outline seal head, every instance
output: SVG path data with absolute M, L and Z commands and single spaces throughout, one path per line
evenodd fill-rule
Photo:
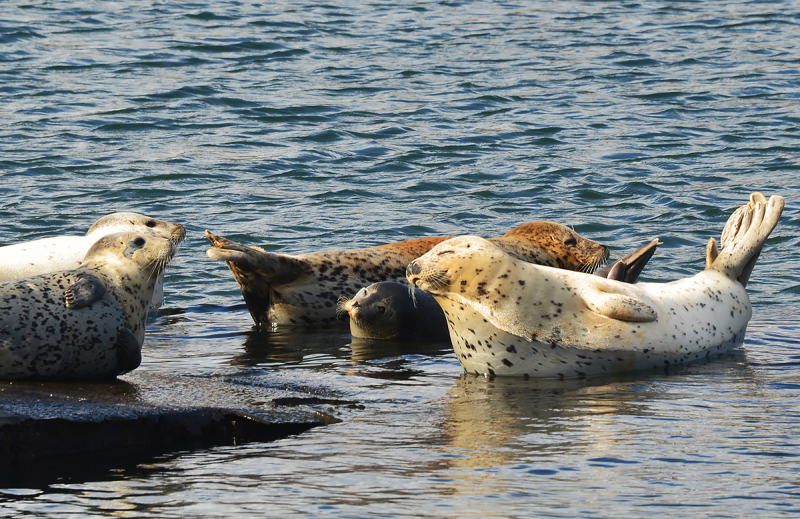
M 349 314 L 351 335 L 356 338 L 406 340 L 430 340 L 449 338 L 449 333 L 444 313 L 431 295 L 409 285 L 395 282 L 379 282 L 363 288 L 351 299 L 341 299 L 339 308 Z

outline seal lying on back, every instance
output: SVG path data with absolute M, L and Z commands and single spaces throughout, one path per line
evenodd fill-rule
M 582 376 L 668 366 L 703 358 L 741 344 L 752 311 L 745 286 L 763 245 L 780 218 L 784 205 L 783 197 L 774 196 L 768 201 L 759 193 L 752 194 L 749 203 L 734 213 L 725 226 L 722 238 L 721 253 L 712 239 L 707 248 L 707 268 L 695 276 L 668 283 L 641 283 L 633 285 L 521 262 L 479 237 L 461 237 L 445 241 L 409 265 L 406 273 L 410 282 L 433 295 L 447 316 L 452 344 L 464 370 L 478 374 L 547 377 Z
M 322 325 L 337 322 L 336 304 L 341 294 L 353 294 L 362 287 L 381 281 L 404 281 L 405 269 L 409 262 L 425 253 L 448 237 L 424 238 L 359 249 L 339 249 L 292 256 L 267 252 L 257 247 L 246 246 L 205 231 L 214 246 L 206 252 L 211 259 L 226 261 L 240 287 L 245 301 L 256 324 L 273 323 L 287 325 Z M 604 246 L 584 238 L 565 226 L 549 222 L 536 222 L 521 225 L 503 236 L 490 240 L 499 248 L 519 259 L 561 268 L 591 272 L 608 259 L 608 249 Z
M 405 340 L 432 340 L 450 338 L 447 322 L 443 312 L 432 296 L 416 287 L 390 281 L 376 283 L 361 289 L 352 299 L 340 298 L 339 309 L 349 314 L 351 335 L 355 338 Z M 659 240 L 655 239 L 603 269 L 596 271 L 595 275 L 628 283 L 634 283 L 659 244 Z
M 82 263 L 87 252 L 94 243 L 104 236 L 120 232 L 135 232 L 167 239 L 178 245 L 185 239 L 185 229 L 181 225 L 155 219 L 137 213 L 121 212 L 108 215 L 94 223 L 85 236 L 59 236 L 0 247 L 0 282 L 76 268 Z M 163 303 L 163 271 L 155 287 L 150 311 L 157 311 Z
M 116 233 L 101 238 L 88 250 L 84 262 L 76 269 L 26 278 L 0 284 L 0 380 L 36 379 L 75 379 L 112 377 L 135 369 L 140 363 L 148 308 L 156 280 L 176 251 L 176 246 L 169 240 L 139 233 Z

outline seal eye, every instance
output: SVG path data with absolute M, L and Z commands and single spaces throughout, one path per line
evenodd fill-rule
M 380 314 L 384 314 L 386 310 L 385 306 L 381 305 L 377 305 L 376 309 Z
M 141 237 L 139 237 L 133 242 L 135 246 L 142 247 L 145 245 L 145 239 Z
M 573 237 L 571 237 L 566 240 L 565 240 L 564 244 L 569 246 L 573 246 L 577 245 L 577 240 Z
M 148 220 L 145 225 L 150 228 L 153 228 L 157 226 L 157 224 L 155 220 Z
M 454 251 L 452 250 L 446 250 L 439 253 L 438 256 L 441 256 L 454 253 Z

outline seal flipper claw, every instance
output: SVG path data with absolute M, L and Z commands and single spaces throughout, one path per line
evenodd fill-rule
M 115 372 L 113 376 L 117 376 L 132 371 L 138 367 L 141 363 L 142 358 L 141 353 L 141 346 L 136 339 L 132 332 L 128 329 L 123 327 L 119 327 L 116 347 L 117 351 L 117 363 Z
M 105 285 L 99 278 L 89 273 L 82 272 L 74 276 L 76 280 L 65 292 L 65 299 L 67 308 L 74 309 L 79 309 L 90 305 L 100 299 L 105 292 Z
M 654 253 L 658 245 L 663 244 L 657 238 L 642 246 L 611 264 L 595 272 L 595 275 L 609 279 L 629 283 L 635 283 L 643 269 Z

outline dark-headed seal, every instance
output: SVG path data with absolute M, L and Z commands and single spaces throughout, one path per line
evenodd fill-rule
M 102 217 L 91 226 L 85 236 L 57 236 L 0 247 L 0 282 L 23 278 L 77 268 L 83 261 L 89 248 L 101 238 L 110 234 L 122 232 L 135 232 L 167 239 L 178 245 L 185 239 L 185 229 L 181 225 L 156 219 L 136 213 L 128 212 L 119 212 Z M 163 277 L 160 277 L 154 291 L 150 311 L 157 311 L 163 303 Z
M 560 377 L 592 375 L 669 366 L 707 357 L 741 344 L 752 312 L 745 286 L 763 245 L 780 218 L 784 205 L 783 197 L 774 196 L 768 201 L 759 193 L 752 194 L 749 203 L 734 213 L 724 228 L 721 253 L 712 239 L 707 248 L 707 268 L 697 275 L 669 283 L 623 283 L 581 273 L 553 269 L 519 261 L 484 239 L 467 236 L 444 241 L 407 267 L 407 280 L 433 295 L 445 313 L 456 355 L 466 371 L 490 375 L 522 375 L 534 377 Z
M 404 281 L 406 267 L 410 261 L 424 254 L 447 237 L 424 238 L 359 249 L 339 249 L 292 256 L 267 252 L 262 249 L 243 245 L 205 231 L 214 246 L 206 252 L 211 259 L 226 261 L 240 287 L 249 310 L 256 324 L 309 325 L 331 324 L 337 321 L 336 304 L 341 295 L 354 294 L 361 288 L 380 281 Z M 591 272 L 608 259 L 608 248 L 582 237 L 564 225 L 548 222 L 536 222 L 521 225 L 503 236 L 489 240 L 506 253 L 522 260 L 571 270 Z
M 340 300 L 340 308 L 349 314 L 351 335 L 355 338 L 404 340 L 432 340 L 450 338 L 444 314 L 435 299 L 429 294 L 409 285 L 392 281 L 385 281 L 373 284 L 360 290 L 353 298 Z
M 0 284 L 0 379 L 9 380 L 32 379 L 75 379 L 112 377 L 133 370 L 140 364 L 147 312 L 156 280 L 176 251 L 176 245 L 167 239 L 136 233 L 117 233 L 101 237 L 87 252 L 83 263 L 76 269 L 26 278 Z

